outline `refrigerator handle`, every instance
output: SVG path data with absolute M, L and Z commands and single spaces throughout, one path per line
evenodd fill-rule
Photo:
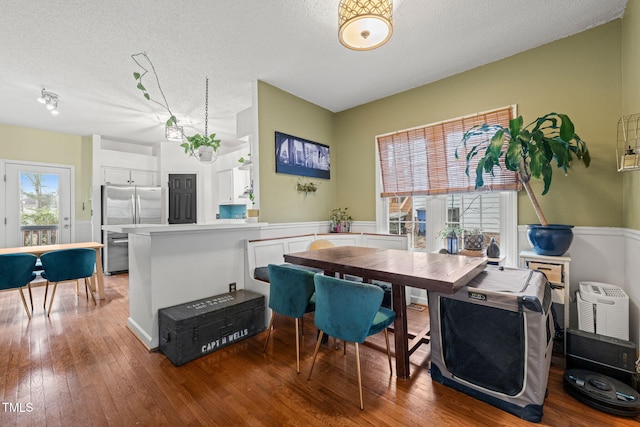
M 140 195 L 138 194 L 136 194 L 136 210 L 135 208 L 136 214 L 135 223 L 138 224 L 140 223 L 140 208 L 141 210 Z
M 131 196 L 131 201 L 132 199 L 131 206 L 131 214 L 132 223 L 136 224 L 136 209 L 135 198 L 135 194 L 134 192 Z

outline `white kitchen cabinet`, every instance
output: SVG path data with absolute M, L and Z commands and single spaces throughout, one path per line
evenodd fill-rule
M 153 171 L 139 170 L 108 167 L 103 167 L 103 184 L 119 184 L 128 185 L 151 186 L 156 185 L 156 173 Z
M 156 180 L 156 173 L 152 171 L 136 170 L 131 170 L 131 183 L 135 185 L 139 185 L 150 186 L 157 185 Z
M 235 168 L 218 172 L 217 176 L 218 186 L 218 204 L 247 204 L 250 199 L 239 197 L 244 191 L 249 184 L 249 172 Z

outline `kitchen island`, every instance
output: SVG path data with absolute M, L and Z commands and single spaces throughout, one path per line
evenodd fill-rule
M 159 347 L 158 316 L 159 309 L 227 292 L 233 282 L 237 289 L 243 289 L 245 280 L 245 240 L 259 238 L 260 230 L 267 223 L 247 223 L 243 220 L 219 220 L 204 224 L 132 224 L 103 226 L 104 230 L 129 234 L 129 310 L 128 327 L 149 350 Z

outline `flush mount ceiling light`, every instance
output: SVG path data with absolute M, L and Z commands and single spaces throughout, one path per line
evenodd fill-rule
M 392 34 L 393 29 L 392 18 L 392 0 L 341 0 L 338 11 L 339 21 L 339 40 L 345 47 L 355 50 L 369 50 L 374 49 L 382 45 L 388 41 Z
M 39 103 L 45 104 L 46 108 L 54 115 L 58 114 L 57 106 L 58 108 L 58 95 L 54 93 L 46 91 L 44 88 L 41 91 L 41 96 L 37 99 Z

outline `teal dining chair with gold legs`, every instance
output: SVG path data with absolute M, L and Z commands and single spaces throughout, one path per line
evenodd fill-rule
M 42 277 L 47 280 L 45 291 L 45 298 L 44 305 L 46 309 L 46 300 L 48 291 L 49 283 L 54 283 L 49 308 L 46 315 L 49 316 L 51 311 L 56 290 L 59 282 L 75 280 L 84 279 L 87 300 L 90 293 L 95 305 L 96 301 L 89 279 L 94 273 L 96 254 L 94 249 L 82 248 L 75 248 L 52 251 L 42 254 L 40 258 L 42 263 L 43 269 Z
M 354 342 L 356 351 L 356 363 L 360 401 L 360 409 L 364 409 L 360 360 L 359 345 L 368 337 L 378 333 L 384 330 L 390 372 L 393 373 L 387 328 L 395 321 L 395 313 L 391 310 L 381 306 L 384 293 L 380 287 L 370 284 L 356 282 L 318 274 L 315 278 L 315 323 L 320 332 L 317 341 L 314 352 L 313 360 L 308 379 L 310 380 L 323 335 L 326 334 L 346 342 Z
M 314 311 L 315 304 L 311 301 L 315 290 L 314 279 L 315 273 L 310 271 L 284 265 L 278 265 L 268 264 L 270 284 L 269 306 L 272 310 L 272 314 L 268 330 L 268 335 L 265 342 L 263 351 L 265 352 L 273 330 L 274 319 L 277 314 L 293 318 L 295 319 L 296 346 L 296 371 L 300 374 L 300 332 L 299 330 L 300 320 L 306 313 Z
M 36 274 L 34 270 L 37 258 L 34 254 L 4 254 L 0 256 L 0 290 L 14 289 L 18 288 L 23 305 L 29 319 L 33 310 L 33 302 L 30 282 L 36 278 Z M 22 288 L 28 286 L 29 295 L 31 306 L 31 311 L 27 305 Z

